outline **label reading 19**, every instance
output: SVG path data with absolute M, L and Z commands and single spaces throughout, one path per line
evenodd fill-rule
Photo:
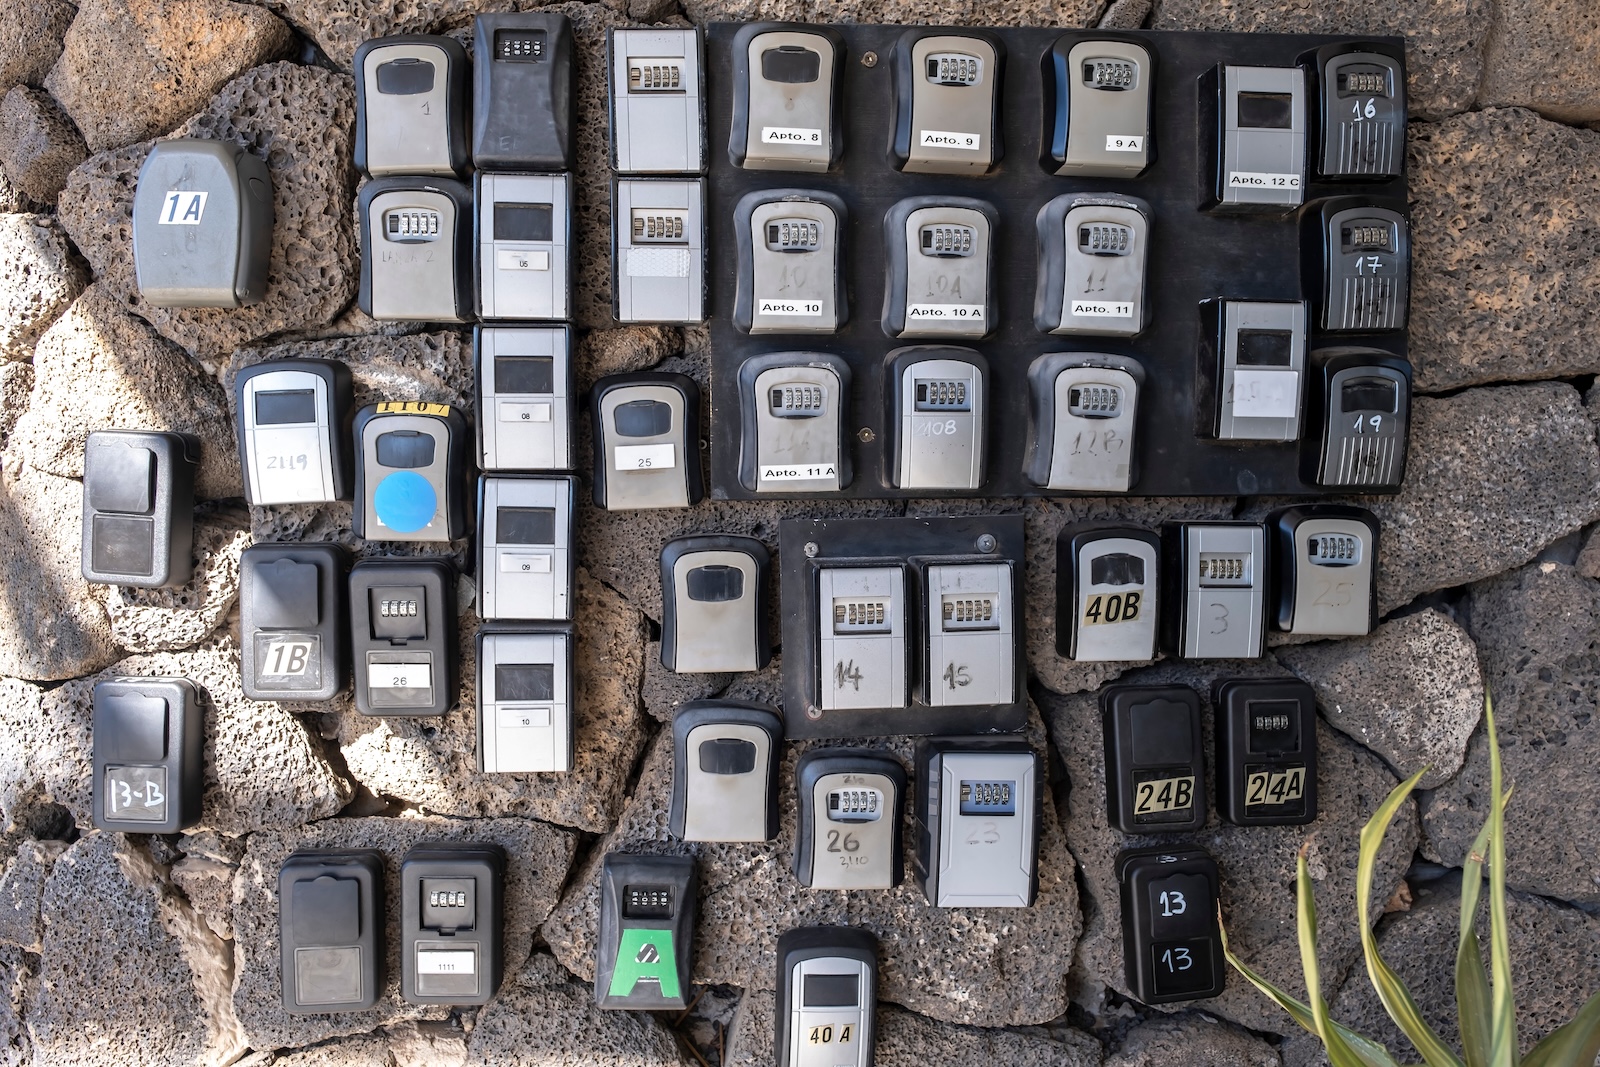
M 1135 815 L 1155 814 L 1184 809 L 1192 807 L 1195 781 L 1193 775 L 1140 782 L 1136 785 Z
M 836 1041 L 840 1044 L 851 1043 L 853 1036 L 853 1024 L 842 1024 L 837 1029 L 832 1025 L 811 1027 L 809 1038 L 809 1044 L 830 1044 Z
M 822 131 L 818 128 L 799 128 L 766 126 L 762 128 L 761 139 L 763 144 L 792 144 L 821 145 Z
M 196 225 L 201 222 L 208 193 L 204 191 L 171 191 L 166 198 L 158 220 L 161 225 Z
M 1095 594 L 1087 599 L 1081 625 L 1111 624 L 1136 621 L 1140 615 L 1142 599 L 1142 590 L 1111 594 Z
M 1280 769 L 1250 769 L 1246 783 L 1246 806 L 1277 806 L 1303 799 L 1305 772 L 1303 767 L 1296 766 Z

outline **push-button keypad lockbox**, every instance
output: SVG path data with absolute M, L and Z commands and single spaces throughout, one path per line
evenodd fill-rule
M 594 989 L 599 1008 L 642 1010 L 683 1009 L 688 1006 L 693 941 L 698 908 L 699 879 L 693 857 L 608 853 L 602 861 L 600 914 Z
M 905 172 L 981 176 L 1002 159 L 1003 150 L 997 114 L 1001 106 L 1000 88 L 1004 79 L 1005 49 L 998 41 L 981 32 L 949 33 L 914 29 L 906 31 L 895 44 L 891 57 L 894 78 L 891 158 L 896 168 Z
M 241 676 L 244 695 L 253 700 L 322 701 L 331 699 L 347 686 L 350 668 L 348 606 L 349 554 L 342 546 L 330 543 L 257 544 L 245 548 L 240 563 Z
M 190 679 L 169 677 L 103 679 L 94 685 L 91 736 L 93 751 L 92 822 L 98 829 L 148 834 L 174 834 L 200 822 L 204 781 L 203 745 L 205 731 L 200 693 Z
M 155 307 L 236 308 L 258 303 L 266 294 L 274 218 L 274 196 L 270 172 L 262 159 L 230 142 L 190 138 L 156 141 L 140 169 L 132 210 L 132 241 L 136 281 L 142 301 Z
M 749 193 L 735 208 L 733 223 L 738 250 L 738 284 L 733 311 L 734 326 L 745 334 L 833 334 L 847 318 L 844 236 L 848 226 L 844 202 L 833 193 L 798 189 L 773 189 Z
M 1309 294 L 1314 299 L 1320 329 L 1331 332 L 1375 333 L 1403 330 L 1408 320 L 1411 254 L 1409 228 L 1403 204 L 1379 202 L 1368 197 L 1332 197 L 1307 207 L 1303 247 L 1322 254 L 1320 263 L 1308 258 L 1302 273 L 1309 279 L 1321 278 L 1321 287 Z
M 989 395 L 987 389 L 988 363 L 976 350 L 950 345 L 919 345 L 892 350 L 885 359 L 886 390 L 892 402 L 889 424 L 895 434 L 889 458 L 891 481 L 896 487 L 935 490 L 979 490 L 986 478 Z
M 687 375 L 662 372 L 638 372 L 601 377 L 591 389 L 592 433 L 595 453 L 593 495 L 596 505 L 611 510 L 685 508 L 699 502 L 703 494 L 700 453 L 700 390 Z
M 1149 253 L 1151 209 L 1142 199 L 1114 194 L 1064 194 L 1041 206 L 1037 216 L 1038 255 L 1034 315 L 1035 327 L 1042 333 L 1057 335 L 1096 335 L 1130 337 L 1143 332 L 1150 314 L 1146 291 L 1147 258 Z
M 572 469 L 574 401 L 571 379 L 572 338 L 569 326 L 479 326 L 474 332 L 479 466 L 486 471 L 557 471 Z
M 350 601 L 356 708 L 361 714 L 376 716 L 430 716 L 446 714 L 456 701 L 457 612 L 455 567 L 447 560 L 412 558 L 404 559 L 366 559 L 355 564 L 350 573 Z
M 767 596 L 769 553 L 764 543 L 754 538 L 731 535 L 698 535 L 674 539 L 663 546 L 660 559 L 663 608 L 660 663 L 674 673 L 697 673 L 753 671 L 765 668 L 771 657 Z
M 1206 821 L 1200 698 L 1186 686 L 1150 686 L 1116 685 L 1103 690 L 1100 699 L 1105 748 L 1107 822 L 1113 828 L 1127 834 L 1160 833 L 1200 829 Z
M 869 931 L 848 927 L 809 927 L 790 930 L 780 936 L 777 945 L 776 1012 L 774 1063 L 779 1067 L 872 1067 L 875 1056 L 878 946 L 877 938 Z
M 908 781 L 904 768 L 891 753 L 865 749 L 819 748 L 803 752 L 795 767 L 798 824 L 794 868 L 799 884 L 816 890 L 890 889 L 900 884 L 903 870 L 902 811 Z
M 1320 131 L 1317 172 L 1324 179 L 1334 181 L 1382 181 L 1403 175 L 1407 119 L 1406 78 L 1402 63 L 1403 50 L 1394 44 L 1374 42 L 1348 42 L 1323 46 L 1307 58 L 1320 95 Z
M 1163 533 L 1163 577 L 1166 587 L 1162 620 L 1165 648 L 1185 659 L 1260 658 L 1264 653 L 1266 597 L 1269 576 L 1265 530 L 1260 524 L 1237 522 L 1167 524 Z
M 1049 353 L 1034 360 L 1028 371 L 1029 423 L 1025 472 L 1029 483 L 1040 489 L 1125 493 L 1138 483 L 1140 475 L 1136 449 L 1141 395 L 1144 391 L 1145 371 L 1138 358 L 1105 353 Z
M 728 157 L 734 167 L 750 170 L 827 171 L 839 160 L 844 148 L 841 124 L 840 70 L 845 60 L 843 43 L 837 31 L 820 26 L 764 22 L 743 25 L 732 39 L 732 105 Z
M 917 841 L 913 867 L 928 901 L 936 907 L 1031 907 L 1037 894 L 1037 858 L 1043 784 L 1043 761 L 1026 741 L 985 738 L 960 738 L 923 741 L 917 746 L 915 812 Z
M 1274 541 L 1271 552 L 1275 569 L 1275 625 L 1280 630 L 1297 635 L 1358 636 L 1369 634 L 1377 622 L 1376 586 L 1379 522 L 1370 511 L 1345 504 L 1299 504 L 1269 514 L 1266 525 Z
M 256 506 L 324 502 L 351 498 L 354 460 L 351 450 L 352 380 L 348 366 L 335 360 L 285 359 L 256 364 L 241 370 L 235 378 L 236 424 L 248 503 Z
M 472 316 L 472 193 L 468 186 L 452 179 L 404 175 L 376 178 L 363 185 L 358 195 L 358 227 L 362 256 L 358 303 L 362 311 L 380 321 L 465 322 Z
M 477 736 L 478 770 L 487 773 L 538 773 L 571 771 L 573 764 L 573 633 L 570 626 L 497 627 L 481 629 L 477 636 Z
M 1222 63 L 1199 81 L 1200 113 L 1202 207 L 1231 211 L 1290 212 L 1304 201 L 1308 128 L 1306 75 L 1299 66 L 1263 67 Z M 1208 125 L 1216 132 L 1208 136 Z
M 499 986 L 503 964 L 502 938 L 505 855 L 498 845 L 463 842 L 422 843 L 408 851 L 400 863 L 402 994 L 407 1003 L 470 1006 L 489 1002 Z
M 613 184 L 613 318 L 622 323 L 697 324 L 705 319 L 706 260 L 703 180 L 623 178 Z
M 1159 633 L 1161 544 L 1158 534 L 1144 528 L 1083 524 L 1063 528 L 1057 543 L 1057 654 L 1075 661 L 1149 661 L 1156 657 Z
M 319 1014 L 365 1010 L 375 1005 L 385 984 L 386 931 L 383 859 L 376 850 L 300 850 L 285 859 L 278 876 L 280 963 L 283 1010 L 297 1014 Z
M 771 840 L 779 833 L 776 795 L 778 766 L 782 755 L 783 729 L 781 715 L 770 706 L 721 700 L 687 701 L 672 717 L 673 778 L 669 825 L 672 834 L 683 841 L 756 842 Z
M 357 116 L 354 151 L 356 167 L 372 178 L 399 175 L 465 176 L 468 166 L 469 59 L 462 45 L 451 37 L 420 35 L 400 35 L 369 40 L 358 47 L 354 58 Z
M 944 338 L 976 340 L 990 335 L 995 323 L 995 295 L 992 291 L 994 239 L 999 220 L 997 209 L 985 201 L 965 197 L 927 196 L 900 200 L 884 215 L 883 244 L 887 271 L 882 318 L 883 334 L 901 339 Z
M 702 48 L 698 28 L 655 27 L 612 29 L 609 43 L 611 164 L 619 174 L 700 174 L 706 165 L 703 102 L 705 89 L 702 64 Z
M 1404 479 L 1411 404 L 1412 369 L 1410 363 L 1382 350 L 1347 347 L 1312 352 L 1308 412 L 1312 421 L 1302 451 L 1302 478 L 1319 486 L 1359 488 L 1370 490 L 1398 489 Z
M 744 488 L 756 493 L 828 493 L 850 485 L 852 478 L 850 455 L 845 439 L 852 379 L 850 365 L 839 355 L 817 352 L 781 352 L 749 357 L 738 368 L 740 412 L 739 479 Z
M 1063 35 L 1044 53 L 1041 63 L 1045 129 L 1043 166 L 1053 174 L 1076 177 L 1135 178 L 1155 159 L 1152 140 L 1155 66 L 1154 53 L 1137 38 L 1122 34 Z
M 466 461 L 470 431 L 460 411 L 449 404 L 386 401 L 361 407 L 354 421 L 357 470 L 352 528 L 356 536 L 374 541 L 447 542 L 467 535 L 468 529 L 465 500 Z
M 1214 688 L 1213 700 L 1216 716 L 1216 780 L 1218 814 L 1225 820 L 1240 826 L 1306 824 L 1317 816 L 1317 717 L 1312 687 L 1293 679 L 1262 678 L 1220 680 Z
M 1216 997 L 1224 990 L 1225 968 L 1217 916 L 1219 878 L 1216 863 L 1204 850 L 1193 848 L 1155 848 L 1124 851 L 1117 858 L 1124 939 L 1125 980 L 1137 999 L 1151 1005 Z
M 476 178 L 476 250 L 478 313 L 485 320 L 564 320 L 570 318 L 572 178 L 570 174 L 514 174 L 480 171 Z
M 192 436 L 172 432 L 100 430 L 88 433 L 84 455 L 81 573 L 88 582 L 150 588 L 185 585 L 192 577 L 194 486 L 200 458 L 200 442 Z
M 477 14 L 475 18 L 473 126 L 472 149 L 474 165 L 480 170 L 570 171 L 573 167 L 575 155 L 574 35 L 570 20 L 563 14 L 534 11 Z
M 575 508 L 573 479 L 566 477 L 483 476 L 478 486 L 478 613 L 483 620 L 527 620 L 564 621 L 571 618 L 574 568 L 573 524 Z

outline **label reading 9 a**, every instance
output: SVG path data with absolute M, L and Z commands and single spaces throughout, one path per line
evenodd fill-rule
M 1190 775 L 1137 780 L 1143 775 L 1136 775 L 1134 816 L 1158 816 L 1191 809 L 1194 801 L 1195 777 Z

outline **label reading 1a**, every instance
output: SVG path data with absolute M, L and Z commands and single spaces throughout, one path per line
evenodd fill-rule
M 1110 151 L 1140 152 L 1144 151 L 1144 135 L 1106 135 L 1105 150 Z
M 761 139 L 764 144 L 787 144 L 820 145 L 822 141 L 822 130 L 815 128 L 800 128 L 767 126 L 762 128 Z
M 1192 775 L 1179 777 L 1139 782 L 1136 787 L 1134 815 L 1153 814 L 1183 809 L 1192 808 L 1195 779 Z
M 945 148 L 969 151 L 981 151 L 981 135 L 977 134 L 932 130 L 922 130 L 920 134 L 919 146 L 926 148 Z
M 1304 767 L 1298 767 L 1270 770 L 1251 770 L 1246 781 L 1246 806 L 1275 806 L 1303 799 L 1305 774 Z
M 1071 312 L 1074 316 L 1084 316 L 1130 318 L 1134 315 L 1134 304 L 1129 302 L 1093 301 L 1073 300 Z
M 201 222 L 208 193 L 204 191 L 173 191 L 168 193 L 158 220 L 160 224 L 196 225 Z
M 1142 590 L 1113 594 L 1094 594 L 1086 602 L 1081 625 L 1110 624 L 1135 621 L 1139 618 L 1142 600 Z
M 654 470 L 671 469 L 675 467 L 675 446 L 669 442 L 663 444 L 619 446 L 614 449 L 614 470 L 621 471 Z
M 907 309 L 907 321 L 925 321 L 934 320 L 983 322 L 985 317 L 983 305 L 971 304 L 910 304 Z
M 431 668 L 429 664 L 412 663 L 408 664 L 368 664 L 369 688 L 376 689 L 406 689 L 431 687 Z
M 762 465 L 760 469 L 760 477 L 764 480 L 802 481 L 829 479 L 837 477 L 837 468 L 832 464 L 802 465 Z
M 757 302 L 757 313 L 764 315 L 783 315 L 819 317 L 823 314 L 823 303 L 819 301 L 791 300 L 767 298 L 760 298 Z
M 1296 174 L 1261 172 L 1229 172 L 1228 188 L 1263 188 L 1300 189 L 1302 182 L 1301 177 Z

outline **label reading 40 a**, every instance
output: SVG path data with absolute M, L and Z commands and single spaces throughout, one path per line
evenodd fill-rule
M 837 1027 L 833 1025 L 815 1026 L 811 1028 L 809 1036 L 809 1043 L 814 1044 L 850 1043 L 853 1039 L 854 1033 L 854 1028 L 852 1024 L 842 1024 Z
M 1277 769 L 1250 770 L 1246 783 L 1246 806 L 1276 806 L 1301 800 L 1304 796 L 1305 771 L 1302 766 Z

